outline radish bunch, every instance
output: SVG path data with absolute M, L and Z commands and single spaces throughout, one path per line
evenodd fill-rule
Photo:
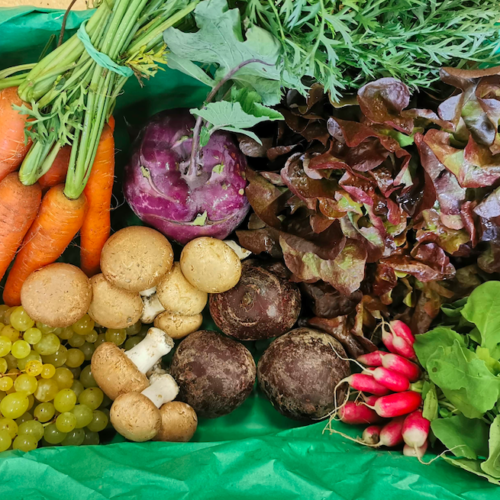
M 422 398 L 419 392 L 411 390 L 411 384 L 418 381 L 420 377 L 420 370 L 416 362 L 416 356 L 413 346 L 415 339 L 407 325 L 401 321 L 394 321 L 389 324 L 390 329 L 383 331 L 382 340 L 389 352 L 377 351 L 360 356 L 357 361 L 366 367 L 362 373 L 352 375 L 342 381 L 348 383 L 351 388 L 359 392 L 361 397 L 354 401 L 349 401 L 340 407 L 338 414 L 341 421 L 350 425 L 370 424 L 364 431 L 360 443 L 377 447 L 381 446 L 394 447 L 404 442 L 403 455 L 421 458 L 427 449 L 430 422 L 424 418 L 420 409 Z

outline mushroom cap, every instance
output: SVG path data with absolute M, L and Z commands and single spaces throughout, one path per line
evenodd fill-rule
M 160 281 L 157 287 L 157 297 L 166 310 L 173 313 L 185 315 L 193 315 L 201 313 L 206 305 L 208 298 L 207 293 L 196 288 L 186 279 L 182 273 L 180 265 L 177 261 Z
M 119 329 L 126 328 L 133 325 L 138 322 L 142 315 L 143 309 L 143 301 L 138 293 L 132 293 L 114 286 L 106 280 L 103 274 L 99 274 L 90 279 L 93 294 L 92 301 L 87 312 L 93 320 L 100 325 L 107 328 Z
M 32 273 L 24 283 L 21 292 L 21 299 L 24 309 L 33 320 L 39 321 L 52 327 L 62 328 L 70 326 L 83 317 L 88 311 L 92 298 L 92 287 L 88 278 L 80 269 L 72 265 L 63 263 L 54 263 Z
M 138 370 L 134 363 L 130 360 L 120 348 L 113 343 L 109 342 L 105 342 L 98 347 L 93 354 L 91 362 L 91 372 L 96 382 L 100 388 L 110 399 L 115 400 L 119 395 L 131 392 L 141 392 L 150 385 L 146 376 Z
M 242 268 L 241 262 L 237 255 L 227 244 L 220 240 L 208 237 L 200 237 L 189 242 L 183 249 L 180 260 L 180 264 L 182 272 L 185 277 L 193 286 L 202 291 L 209 293 L 222 293 L 234 287 L 238 282 L 241 276 Z
M 187 442 L 191 440 L 197 428 L 198 420 L 196 413 L 192 407 L 185 403 L 178 401 L 172 401 L 161 406 L 160 411 L 162 422 L 161 428 L 154 439 L 156 441 L 181 442 Z
M 167 271 L 172 267 L 173 259 L 173 250 L 167 238 L 159 232 L 153 229 L 141 226 L 131 226 L 117 232 L 109 238 L 103 248 L 101 258 L 101 269 L 106 279 L 115 286 L 131 292 L 140 292 L 156 286 Z
M 126 438 L 132 441 L 139 442 L 149 441 L 155 437 L 161 427 L 161 415 L 159 411 L 149 398 L 137 392 L 128 392 L 130 393 L 120 395 L 114 402 L 110 411 L 110 421 L 117 432 Z
M 160 314 L 154 319 L 154 326 L 162 330 L 173 339 L 179 339 L 183 338 L 199 329 L 203 322 L 203 316 L 200 314 L 185 316 L 171 313 L 167 311 Z

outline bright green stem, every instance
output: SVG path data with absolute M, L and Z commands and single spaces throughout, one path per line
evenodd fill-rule
M 2 90 L 6 88 L 14 87 L 18 87 L 19 86 L 25 81 L 26 75 L 20 75 L 18 76 L 14 76 L 0 80 L 0 90 Z
M 31 185 L 37 182 L 40 176 L 38 173 L 39 166 L 43 164 L 55 144 L 55 139 L 45 144 L 41 142 L 37 142 L 31 147 L 22 164 L 19 173 L 19 180 L 25 185 Z
M 173 15 L 166 20 L 149 33 L 147 33 L 132 44 L 128 49 L 126 53 L 127 58 L 133 56 L 140 51 L 142 47 L 148 47 L 151 42 L 157 42 L 156 38 L 161 37 L 165 30 L 175 25 L 194 10 L 199 2 L 199 0 L 195 0 L 186 7 Z
M 0 80 L 1 80 L 10 76 L 16 73 L 17 73 L 30 70 L 36 66 L 35 62 L 32 64 L 27 64 L 14 67 L 8 68 L 2 71 L 0 71 Z

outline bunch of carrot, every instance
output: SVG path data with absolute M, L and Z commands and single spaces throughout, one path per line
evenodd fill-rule
M 110 208 L 114 176 L 114 119 L 110 119 L 102 134 L 88 183 L 83 194 L 76 200 L 68 199 L 64 193 L 64 185 L 71 154 L 70 146 L 61 149 L 50 170 L 35 184 L 26 186 L 20 182 L 17 171 L 31 145 L 25 139 L 25 129 L 28 119 L 12 108 L 22 104 L 15 87 L 0 90 L 0 281 L 14 259 L 14 263 L 8 277 L 3 294 L 3 301 L 10 306 L 20 305 L 20 294 L 23 283 L 32 272 L 57 260 L 80 231 L 81 259 L 81 268 L 90 276 L 98 273 L 101 250 L 110 234 Z
M 420 393 L 411 389 L 413 384 L 419 380 L 421 373 L 416 361 L 416 356 L 413 346 L 415 339 L 409 327 L 401 321 L 394 321 L 389 324 L 389 329 L 383 329 L 382 340 L 389 352 L 379 350 L 359 357 L 356 361 L 365 367 L 362 373 L 354 374 L 343 380 L 340 384 L 347 382 L 351 388 L 359 392 L 356 401 L 348 401 L 338 409 L 338 416 L 342 422 L 353 425 L 370 424 L 363 432 L 362 438 L 355 441 L 368 446 L 379 447 L 379 446 L 394 447 L 404 443 L 403 454 L 407 456 L 423 457 L 427 448 L 430 423 L 421 413 L 422 398 Z

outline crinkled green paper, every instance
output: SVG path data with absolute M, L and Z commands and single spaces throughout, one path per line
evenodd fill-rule
M 338 435 L 323 434 L 324 423 L 302 426 L 279 415 L 258 392 L 254 392 L 244 405 L 230 415 L 219 419 L 202 421 L 193 442 L 184 444 L 164 443 L 131 444 L 115 437 L 114 444 L 89 447 L 56 447 L 39 449 L 29 453 L 13 451 L 0 454 L 0 500 L 172 499 L 214 499 L 305 500 L 328 499 L 351 500 L 422 500 L 487 500 L 497 498 L 500 493 L 498 487 L 453 467 L 440 459 L 427 466 L 412 458 L 404 458 L 400 451 L 378 451 L 362 447 Z M 206 95 L 206 87 L 182 74 L 167 69 L 140 89 L 138 82 L 131 78 L 116 110 L 118 165 L 123 166 L 130 143 L 124 116 L 129 124 L 130 134 L 152 114 L 162 109 L 183 105 L 187 107 L 198 106 Z M 43 11 L 24 7 L 17 9 L 0 9 L 0 68 L 36 61 L 50 36 L 58 34 L 63 14 L 59 11 Z M 114 211 L 114 230 L 136 221 L 125 205 Z M 72 13 L 67 24 L 71 34 L 91 13 Z M 361 429 L 336 424 L 334 428 L 354 436 L 361 433 Z M 66 257 L 71 260 L 71 248 Z M 121 199 L 119 187 L 116 194 Z

